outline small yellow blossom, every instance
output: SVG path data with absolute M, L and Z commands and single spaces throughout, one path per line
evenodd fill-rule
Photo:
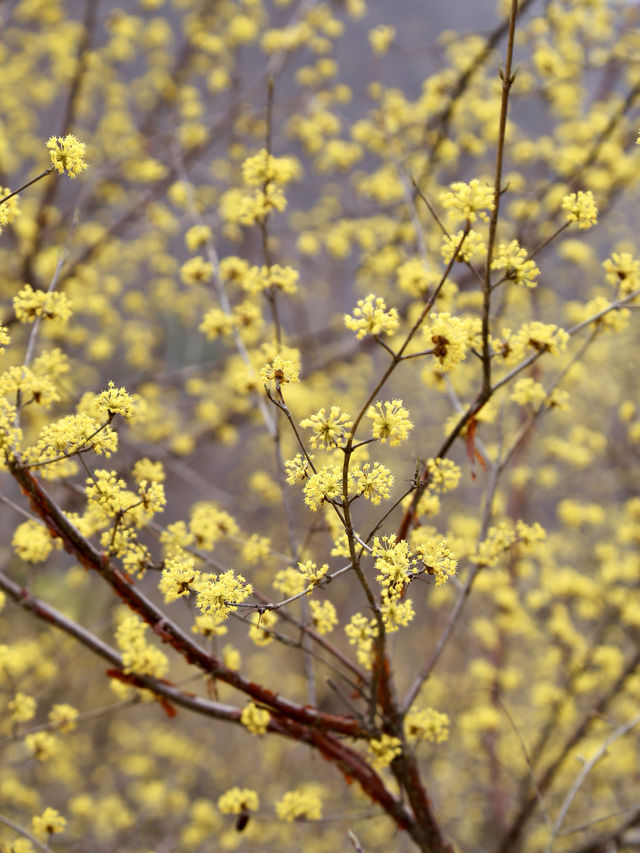
M 325 634 L 330 632 L 338 623 L 337 611 L 331 601 L 317 602 L 319 601 L 310 601 L 310 612 L 314 627 L 319 634 Z
M 372 434 L 374 439 L 378 439 L 383 443 L 388 441 L 390 446 L 396 446 L 406 440 L 410 431 L 413 427 L 408 411 L 402 406 L 402 400 L 396 399 L 391 401 L 377 402 L 368 408 L 366 416 L 372 420 Z
M 588 229 L 597 224 L 597 220 L 598 212 L 592 191 L 580 192 L 569 194 L 563 198 L 562 207 L 567 213 L 567 220 L 570 222 L 576 222 L 581 229 Z
M 463 241 L 464 232 L 461 230 L 449 236 L 442 236 L 441 254 L 444 260 L 448 263 L 454 255 L 457 262 L 468 262 L 476 258 L 481 258 L 487 255 L 487 246 L 485 241 L 481 235 L 473 229 L 470 229 Z
M 388 632 L 392 633 L 407 625 L 413 620 L 415 613 L 411 599 L 401 597 L 390 590 L 385 590 L 382 595 L 381 610 L 385 627 Z
M 26 562 L 35 563 L 42 562 L 48 558 L 54 546 L 54 542 L 47 528 L 42 524 L 34 520 L 27 520 L 16 527 L 12 540 L 12 545 L 17 555 Z
M 396 309 L 392 308 L 387 311 L 385 300 L 370 293 L 364 300 L 359 300 L 352 315 L 344 314 L 344 321 L 346 327 L 357 332 L 357 338 L 361 339 L 368 334 L 375 335 L 383 334 L 392 335 L 399 325 L 399 317 Z
M 87 165 L 84 159 L 86 150 L 86 145 L 78 140 L 73 134 L 68 134 L 64 137 L 59 137 L 51 136 L 47 143 L 47 147 L 50 152 L 51 163 L 56 170 L 61 174 L 65 172 L 72 178 L 75 178 L 77 174 L 87 169 Z
M 453 225 L 475 222 L 479 218 L 488 223 L 489 217 L 487 212 L 494 209 L 494 189 L 488 184 L 481 184 L 478 179 L 473 179 L 469 183 L 459 182 L 451 183 L 449 191 L 443 191 L 440 196 L 441 203 L 448 211 L 449 222 Z
M 207 283 L 212 279 L 214 271 L 212 263 L 201 256 L 196 256 L 186 261 L 180 268 L 180 276 L 183 283 L 187 285 L 192 285 L 196 283 Z
M 255 705 L 253 702 L 249 702 L 243 709 L 240 719 L 241 723 L 253 734 L 260 735 L 264 734 L 267 730 L 270 719 L 270 715 L 268 711 Z
M 436 543 L 432 540 L 418 545 L 417 552 L 419 558 L 423 564 L 428 574 L 435 576 L 436 586 L 446 583 L 456 572 L 457 564 L 457 559 L 449 548 L 446 538 Z
M 181 597 L 188 596 L 197 585 L 201 573 L 194 568 L 194 561 L 188 558 L 183 560 L 177 559 L 170 559 L 166 560 L 159 585 L 160 592 L 164 595 L 165 603 L 170 603 Z
M 165 481 L 165 472 L 162 462 L 155 462 L 145 457 L 136 462 L 133 467 L 132 472 L 133 479 L 139 484 L 144 480 L 161 483 Z
M 534 288 L 537 284 L 536 280 L 541 272 L 533 260 L 528 259 L 528 252 L 520 246 L 517 240 L 513 240 L 508 243 L 502 243 L 498 248 L 496 255 L 491 264 L 491 269 L 505 269 L 504 278 L 519 285 Z
M 414 258 L 406 261 L 398 267 L 396 274 L 397 284 L 400 289 L 414 296 L 423 296 L 429 289 L 431 285 L 436 284 L 440 275 L 428 270 L 423 260 L 418 258 Z
M 276 355 L 271 362 L 267 363 L 260 371 L 260 376 L 265 383 L 274 381 L 278 388 L 280 384 L 287 383 L 295 383 L 299 381 L 299 373 L 296 369 L 292 361 Z
M 304 488 L 304 495 L 305 503 L 309 506 L 312 511 L 316 511 L 325 501 L 332 501 L 340 498 L 342 494 L 342 467 L 337 465 L 331 465 L 327 466 L 322 466 L 316 473 L 309 476 Z
M 208 243 L 212 238 L 212 232 L 209 226 L 201 224 L 197 224 L 188 229 L 185 235 L 185 242 L 189 251 L 195 251 Z
M 424 328 L 424 334 L 428 341 L 433 344 L 433 355 L 438 359 L 440 368 L 445 371 L 450 372 L 460 363 L 465 360 L 469 344 L 469 325 L 466 320 L 451 315 L 447 312 L 430 315 L 428 324 Z
M 148 675 L 160 678 L 166 674 L 169 664 L 166 655 L 155 647 L 148 645 L 144 635 L 149 627 L 134 614 L 125 616 L 120 623 L 116 632 L 116 641 L 122 652 L 123 669 L 125 673 L 134 673 L 138 675 Z
M 640 261 L 636 259 L 629 253 L 624 252 L 620 253 L 613 252 L 611 257 L 603 262 L 603 266 L 606 273 L 606 280 L 616 287 L 617 291 L 621 296 L 625 296 L 640 288 Z
M 245 185 L 256 187 L 272 182 L 282 186 L 301 176 L 302 170 L 299 162 L 293 157 L 276 157 L 270 154 L 263 148 L 256 154 L 246 159 L 242 165 L 242 172 Z
M 208 310 L 198 328 L 209 340 L 214 340 L 222 336 L 227 336 L 231 334 L 236 326 L 236 319 L 233 315 L 226 312 L 222 308 L 215 307 Z
M 6 225 L 11 223 L 20 213 L 19 204 L 19 195 L 15 195 L 3 202 L 1 200 L 10 195 L 12 191 L 9 188 L 0 186 L 0 231 Z
M 14 308 L 17 319 L 23 323 L 32 323 L 39 317 L 50 319 L 58 319 L 65 323 L 72 314 L 70 302 L 66 294 L 53 291 L 33 290 L 30 285 L 26 284 L 13 299 Z
M 281 592 L 283 596 L 288 597 L 299 594 L 305 589 L 306 585 L 304 576 L 300 574 L 297 570 L 292 567 L 288 567 L 277 572 L 273 581 L 273 587 Z
M 435 743 L 440 743 L 448 740 L 449 734 L 449 719 L 447 715 L 439 712 L 430 707 L 423 710 L 413 709 L 407 714 L 405 721 L 405 731 L 408 738 L 418 740 L 425 740 Z
M 402 753 L 402 745 L 399 739 L 390 735 L 383 733 L 379 739 L 374 739 L 370 740 L 368 745 L 373 761 L 373 766 L 377 769 L 381 769 L 388 766 L 394 759 Z
M 317 563 L 310 560 L 298 563 L 298 570 L 309 583 L 315 586 L 324 578 L 328 571 L 329 567 L 327 563 L 318 568 Z
M 461 471 L 458 465 L 450 459 L 440 458 L 429 458 L 427 462 L 427 466 L 429 473 L 429 488 L 434 491 L 442 493 L 454 490 L 458 485 L 461 475 Z
M 353 475 L 357 492 L 374 505 L 378 505 L 382 499 L 387 499 L 390 495 L 390 491 L 394 481 L 394 477 L 389 468 L 377 462 L 373 463 L 366 463 L 360 468 L 356 468 L 351 471 Z
M 347 413 L 342 411 L 338 406 L 332 406 L 328 415 L 325 408 L 321 408 L 314 414 L 300 422 L 301 427 L 311 429 L 313 433 L 310 440 L 313 448 L 321 447 L 326 448 L 340 447 L 343 443 L 347 432 L 352 426 L 351 416 Z
M 569 335 L 565 330 L 552 324 L 545 324 L 539 321 L 535 321 L 523 325 L 519 331 L 508 339 L 506 357 L 507 363 L 512 364 L 516 363 L 530 355 L 532 350 L 536 353 L 548 353 L 552 355 L 556 355 L 566 350 L 569 340 Z
M 208 638 L 226 634 L 229 630 L 225 622 L 227 618 L 218 613 L 201 614 L 196 616 L 191 631 Z
M 26 735 L 24 742 L 27 749 L 31 755 L 39 761 L 44 762 L 49 761 L 57 756 L 60 750 L 60 740 L 50 733 L 45 731 L 40 731 Z
M 29 721 L 35 716 L 37 705 L 35 698 L 19 691 L 14 696 L 8 703 L 8 709 L 11 715 L 12 721 L 16 723 L 21 723 Z
M 60 703 L 54 705 L 51 709 L 48 716 L 50 722 L 55 728 L 64 733 L 67 733 L 74 730 L 77 726 L 78 710 L 71 705 L 64 703 Z
M 356 613 L 351 618 L 349 623 L 345 626 L 345 630 L 349 643 L 356 646 L 356 652 L 359 663 L 368 669 L 371 669 L 372 661 L 373 643 L 377 633 L 377 625 L 375 620 L 369 619 L 360 613 Z
M 97 409 L 105 413 L 110 417 L 118 414 L 126 419 L 132 418 L 134 414 L 135 404 L 134 398 L 128 393 L 124 387 L 118 388 L 115 387 L 113 381 L 108 381 L 108 389 L 100 393 L 95 402 Z
M 242 789 L 238 787 L 233 787 L 220 796 L 218 800 L 218 807 L 223 814 L 239 814 L 250 811 L 256 811 L 259 806 L 259 799 L 258 795 L 254 790 L 248 789 Z
M 39 839 L 46 842 L 51 835 L 63 832 L 66 826 L 67 821 L 55 808 L 47 807 L 41 815 L 37 815 L 32 818 L 32 829 L 35 836 Z
M 252 585 L 247 583 L 242 575 L 236 573 L 230 569 L 225 572 L 215 575 L 203 575 L 197 586 L 197 606 L 204 613 L 215 613 L 226 616 L 235 610 L 237 605 L 246 600 L 253 591 Z
M 310 475 L 311 469 L 307 458 L 298 452 L 293 459 L 285 461 L 286 482 L 290 485 L 306 480 Z M 313 460 L 313 455 L 309 459 Z
M 376 557 L 375 566 L 379 573 L 376 578 L 383 587 L 393 593 L 400 593 L 411 580 L 410 567 L 412 556 L 408 542 L 404 540 L 397 541 L 395 535 L 373 538 L 372 555 Z
M 276 804 L 276 813 L 280 819 L 289 822 L 296 820 L 320 820 L 322 816 L 322 802 L 318 792 L 315 786 L 307 786 L 296 790 L 287 792 Z
M 530 377 L 526 377 L 519 379 L 515 382 L 510 396 L 513 401 L 522 406 L 529 404 L 537 408 L 547 400 L 547 393 L 543 386 Z
M 369 31 L 368 35 L 369 41 L 373 51 L 376 55 L 384 55 L 388 50 L 395 38 L 396 34 L 396 29 L 392 26 L 380 25 Z

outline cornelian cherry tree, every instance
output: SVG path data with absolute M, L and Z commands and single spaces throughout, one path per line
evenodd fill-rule
M 640 821 L 636 727 L 640 721 L 640 527 L 637 338 L 640 262 L 634 258 L 640 82 L 637 8 L 621 0 L 500 0 L 481 34 L 435 32 L 408 7 L 386 24 L 361 0 L 331 3 L 282 0 L 141 0 L 117 7 L 97 1 L 19 0 L 4 7 L 1 143 L 0 494 L 4 535 L 0 566 L 0 844 L 6 853 L 63 848 L 81 851 L 339 850 L 588 851 L 624 849 Z

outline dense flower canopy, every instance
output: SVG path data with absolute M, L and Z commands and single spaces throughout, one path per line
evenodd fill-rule
M 637 8 L 621 0 L 483 0 L 467 6 L 464 32 L 450 27 L 455 4 L 431 4 L 430 13 L 368 0 L 300 3 L 295 0 L 126 0 L 120 3 L 17 0 L 2 11 L 3 73 L 0 79 L 0 526 L 0 850 L 5 853 L 67 847 L 101 853 L 232 850 L 331 852 L 341 849 L 584 853 L 626 844 L 638 817 L 640 455 L 640 384 L 637 368 L 640 268 L 637 240 L 640 103 Z

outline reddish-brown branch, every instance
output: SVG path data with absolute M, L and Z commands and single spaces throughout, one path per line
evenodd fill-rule
M 116 594 L 154 630 L 157 634 L 186 660 L 205 672 L 245 693 L 257 702 L 282 715 L 303 724 L 319 727 L 323 730 L 365 739 L 368 735 L 354 717 L 329 714 L 284 698 L 258 683 L 250 681 L 201 648 L 182 630 L 136 588 L 129 576 L 112 564 L 105 553 L 99 551 L 79 533 L 31 472 L 20 466 L 19 460 L 12 460 L 9 464 L 10 470 L 24 492 L 29 498 L 32 510 L 44 522 L 52 536 L 61 538 L 65 550 L 73 554 L 86 569 L 96 571 L 112 588 Z

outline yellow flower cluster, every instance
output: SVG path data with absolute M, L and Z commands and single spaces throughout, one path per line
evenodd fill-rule
M 322 466 L 315 474 L 310 475 L 304 487 L 304 500 L 311 510 L 315 511 L 327 500 L 332 501 L 340 498 L 342 494 L 342 467 L 337 465 Z
M 31 826 L 34 835 L 42 841 L 48 841 L 51 836 L 64 831 L 67 824 L 66 819 L 56 809 L 52 809 L 49 805 L 40 815 L 34 815 L 31 819 Z
M 440 202 L 448 210 L 448 218 L 451 225 L 473 223 L 479 218 L 488 223 L 489 219 L 487 212 L 494 209 L 494 189 L 488 184 L 483 184 L 477 179 L 472 179 L 469 183 L 457 182 L 451 183 L 449 191 L 443 191 L 440 195 Z
M 282 187 L 301 175 L 301 167 L 294 157 L 275 157 L 263 149 L 256 154 L 246 159 L 242 165 L 243 181 L 247 187 L 255 187 L 252 195 L 241 194 L 235 197 L 237 209 L 236 216 L 238 223 L 245 225 L 261 224 L 273 210 L 284 211 L 287 203 Z
M 394 40 L 397 32 L 393 26 L 380 25 L 369 31 L 368 36 L 371 47 L 373 51 L 376 55 L 384 55 L 388 50 Z
M 188 559 L 166 559 L 158 589 L 163 595 L 166 603 L 170 603 L 181 597 L 188 596 L 192 590 L 196 589 L 201 572 L 194 568 L 194 560 Z
M 329 567 L 327 563 L 322 564 L 319 569 L 317 563 L 311 560 L 306 560 L 306 561 L 298 563 L 298 569 L 308 583 L 314 586 L 316 585 L 324 578 L 328 571 Z
M 243 180 L 246 186 L 259 187 L 271 182 L 284 187 L 290 182 L 301 177 L 302 171 L 299 161 L 295 158 L 287 156 L 281 157 L 276 157 L 270 154 L 263 148 L 256 154 L 246 159 L 242 165 Z
M 312 429 L 313 433 L 310 440 L 313 448 L 321 447 L 329 449 L 342 446 L 348 431 L 352 426 L 351 416 L 347 413 L 342 411 L 339 406 L 332 406 L 328 415 L 324 406 L 308 418 L 303 419 L 300 423 L 300 427 Z
M 197 587 L 197 606 L 204 613 L 210 613 L 219 614 L 226 617 L 235 610 L 237 605 L 245 601 L 253 592 L 252 585 L 247 583 L 243 576 L 230 569 L 217 575 L 211 574 L 202 576 Z
M 536 280 L 541 272 L 533 260 L 528 259 L 528 252 L 520 246 L 517 240 L 513 240 L 508 243 L 500 243 L 496 255 L 491 264 L 491 269 L 500 269 L 505 270 L 504 277 L 518 285 L 534 288 L 537 284 Z
M 261 735 L 267 731 L 270 719 L 270 713 L 265 709 L 259 707 L 250 701 L 244 708 L 241 714 L 240 721 L 252 734 Z
M 56 462 L 50 462 L 61 457 L 71 457 L 80 450 L 91 449 L 98 455 L 110 456 L 118 449 L 118 434 L 107 424 L 102 424 L 85 413 L 69 415 L 44 425 L 36 443 L 24 450 L 23 461 L 28 464 L 48 465 L 42 472 L 45 477 L 51 479 L 77 470 L 77 464 L 68 460 Z
M 30 563 L 37 563 L 45 561 L 49 556 L 54 546 L 54 541 L 46 527 L 37 521 L 30 519 L 17 526 L 13 535 L 12 545 L 16 554 L 23 560 Z
M 22 404 L 34 403 L 45 408 L 60 400 L 60 394 L 51 376 L 41 373 L 38 369 L 38 365 L 34 362 L 33 369 L 23 366 L 14 365 L 0 375 L 0 396 L 13 397 L 19 393 L 22 399 Z
M 133 673 L 137 675 L 147 675 L 159 678 L 165 675 L 169 667 L 168 659 L 164 653 L 146 642 L 145 635 L 148 628 L 137 616 L 131 614 L 124 617 L 118 626 L 116 632 L 116 641 L 122 652 L 122 658 L 125 673 Z
M 398 311 L 394 308 L 387 310 L 385 300 L 370 293 L 365 299 L 359 300 L 352 315 L 344 314 L 345 327 L 357 332 L 357 338 L 361 339 L 368 334 L 375 335 L 385 334 L 390 335 L 396 330 L 399 324 Z
M 606 280 L 615 287 L 620 296 L 625 296 L 640 288 L 640 262 L 627 252 L 614 253 L 610 257 L 602 263 L 606 274 Z
M 64 137 L 57 137 L 53 136 L 47 141 L 47 148 L 49 149 L 52 166 L 61 174 L 65 172 L 72 178 L 76 178 L 77 174 L 87 169 L 87 164 L 84 159 L 86 150 L 86 145 L 78 140 L 73 134 L 68 134 Z
M 372 420 L 372 435 L 374 439 L 378 439 L 383 443 L 389 442 L 390 447 L 396 446 L 406 440 L 413 425 L 408 412 L 402 405 L 402 400 L 395 399 L 391 401 L 377 402 L 368 408 L 366 416 Z
M 117 414 L 127 419 L 131 419 L 134 415 L 135 409 L 135 401 L 133 396 L 128 393 L 124 387 L 116 388 L 113 381 L 109 381 L 107 390 L 101 392 L 96 399 L 95 404 L 98 410 L 105 413 L 110 418 Z
M 457 559 L 449 547 L 446 539 L 442 539 L 437 542 L 433 540 L 421 543 L 417 548 L 417 553 L 425 568 L 428 574 L 433 575 L 436 581 L 436 586 L 446 583 L 456 572 L 457 564 Z
M 467 320 L 451 315 L 447 312 L 429 315 L 429 323 L 425 325 L 423 333 L 429 342 L 433 344 L 433 354 L 439 363 L 439 367 L 446 372 L 450 372 L 460 363 L 466 359 L 467 352 L 469 345 L 470 325 Z
M 20 213 L 19 200 L 19 195 L 15 195 L 3 202 L 2 199 L 11 194 L 12 191 L 9 188 L 0 186 L 0 233 L 3 227 L 13 222 Z
M 287 567 L 276 572 L 273 582 L 273 587 L 281 592 L 284 597 L 288 597 L 302 593 L 306 586 L 305 579 L 295 568 Z
M 435 743 L 441 743 L 448 740 L 450 723 L 447 715 L 439 712 L 430 707 L 422 710 L 416 709 L 409 711 L 405 719 L 405 731 L 408 738 L 415 740 L 425 740 Z
M 399 266 L 396 272 L 396 279 L 399 288 L 405 292 L 417 297 L 424 296 L 432 285 L 436 284 L 439 279 L 441 274 L 434 270 L 428 270 L 423 260 L 418 258 L 413 258 L 406 261 Z
M 586 192 L 581 191 L 566 195 L 563 199 L 561 208 L 567 212 L 567 222 L 577 222 L 579 229 L 588 229 L 597 224 L 598 211 L 593 194 L 590 190 Z
M 379 739 L 371 739 L 368 744 L 369 750 L 373 760 L 373 764 L 376 769 L 381 769 L 390 765 L 395 758 L 402 754 L 402 742 L 396 737 L 383 733 Z
M 37 703 L 34 697 L 27 695 L 19 690 L 8 703 L 7 708 L 10 713 L 13 723 L 20 723 L 27 722 L 32 719 L 35 715 L 37 707 Z
M 503 348 L 503 353 L 508 364 L 516 364 L 530 355 L 532 350 L 536 353 L 547 353 L 551 355 L 557 355 L 566 350 L 569 340 L 569 335 L 565 330 L 552 324 L 546 324 L 539 321 L 524 324 L 518 332 L 511 336 L 506 334 L 506 348 Z
M 218 800 L 218 807 L 223 814 L 240 814 L 249 811 L 256 811 L 259 806 L 259 798 L 257 793 L 251 789 L 242 789 L 238 787 L 233 787 L 220 796 Z
M 412 600 L 407 598 L 403 599 L 390 590 L 385 590 L 382 595 L 381 610 L 386 631 L 392 633 L 396 631 L 401 627 L 407 626 L 413 619 L 415 615 Z
M 335 606 L 328 600 L 321 602 L 315 601 L 310 601 L 310 612 L 315 630 L 320 634 L 325 634 L 331 632 L 338 623 L 338 618 Z
M 443 493 L 454 490 L 458 485 L 461 475 L 461 471 L 458 465 L 450 459 L 438 457 L 439 458 L 429 458 L 426 462 L 429 474 L 429 489 L 439 493 Z
M 47 807 L 41 815 L 37 815 L 32 818 L 32 828 L 34 836 L 45 843 L 54 834 L 62 833 L 66 827 L 67 821 L 55 808 Z
M 302 482 L 311 476 L 309 462 L 301 453 L 297 453 L 293 459 L 287 460 L 285 462 L 286 481 L 289 485 L 293 485 L 297 483 Z
M 285 383 L 294 383 L 299 381 L 299 373 L 291 360 L 285 359 L 278 355 L 276 355 L 271 362 L 267 363 L 260 371 L 260 377 L 266 383 L 275 382 L 276 388 Z
M 486 256 L 487 252 L 487 246 L 485 241 L 481 234 L 473 229 L 470 229 L 465 238 L 463 230 L 461 230 L 449 236 L 442 236 L 441 255 L 447 264 L 455 255 L 455 261 L 460 262 L 469 262 Z
M 39 316 L 48 319 L 57 319 L 65 323 L 72 314 L 71 303 L 66 294 L 52 291 L 33 290 L 30 285 L 26 284 L 13 299 L 14 309 L 17 319 L 23 323 L 33 323 Z
M 288 822 L 301 819 L 310 820 L 320 820 L 322 816 L 322 801 L 316 786 L 310 785 L 299 789 L 287 792 L 276 804 L 276 813 L 279 819 Z
M 360 613 L 356 613 L 351 618 L 349 623 L 345 626 L 345 630 L 349 643 L 355 646 L 357 658 L 360 664 L 370 670 L 372 663 L 372 658 L 373 644 L 374 640 L 377 635 L 377 625 L 375 620 L 369 619 Z
M 185 285 L 193 285 L 199 283 L 206 284 L 213 278 L 214 270 L 212 263 L 201 256 L 198 255 L 189 259 L 183 263 L 180 269 L 180 278 Z
M 377 462 L 373 463 L 366 463 L 360 467 L 352 467 L 351 472 L 354 480 L 356 493 L 362 496 L 374 505 L 378 505 L 382 499 L 387 499 L 390 495 L 390 490 L 394 481 L 393 475 L 389 468 Z
M 392 595 L 400 595 L 411 579 L 410 568 L 412 556 L 408 542 L 404 540 L 397 541 L 395 535 L 373 538 L 372 555 L 376 557 L 375 566 L 379 573 L 376 578 L 380 585 Z

